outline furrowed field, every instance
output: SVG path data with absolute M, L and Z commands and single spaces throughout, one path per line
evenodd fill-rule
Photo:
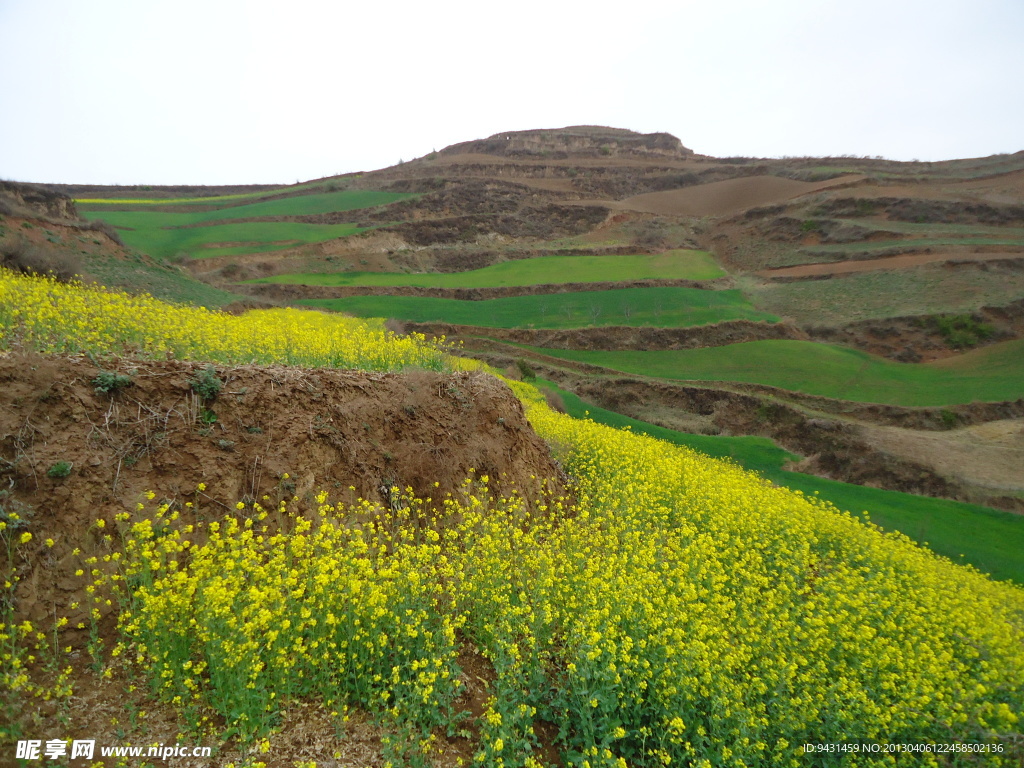
M 25 621 L 17 603 L 24 551 L 54 536 L 7 512 L 0 525 L 7 558 L 1 641 L 7 722 L 19 724 L 46 699 L 73 697 L 66 657 L 86 655 L 99 678 L 126 667 L 153 695 L 179 713 L 184 734 L 245 745 L 254 767 L 271 751 L 285 710 L 299 700 L 322 702 L 342 739 L 350 712 L 368 711 L 388 733 L 383 754 L 394 764 L 427 765 L 444 735 L 472 725 L 476 765 L 536 767 L 539 724 L 551 723 L 563 762 L 575 766 L 646 766 L 1019 765 L 1024 704 L 1024 590 L 954 564 L 896 534 L 887 534 L 810 496 L 777 487 L 735 465 L 643 435 L 554 412 L 531 385 L 509 381 L 535 430 L 548 442 L 571 480 L 572 498 L 498 498 L 488 490 L 489 479 L 472 472 L 459 492 L 429 501 L 395 487 L 386 506 L 321 494 L 241 501 L 232 509 L 172 508 L 155 498 L 141 498 L 133 514 L 97 511 L 91 529 L 81 532 L 80 571 L 92 577 L 89 598 L 93 627 L 108 599 L 119 613 L 117 644 L 66 645 L 70 606 L 57 606 L 51 627 Z M 374 323 L 296 311 L 253 312 L 237 317 L 0 272 L 0 329 L 4 347 L 99 355 L 174 356 L 212 362 L 270 361 L 379 370 L 474 367 L 419 339 L 395 337 Z M 984 754 L 803 754 L 804 742 L 862 741 L 884 743 L 990 745 Z M 489 700 L 477 719 L 456 711 L 463 682 L 458 660 L 466 645 L 477 648 L 494 667 Z

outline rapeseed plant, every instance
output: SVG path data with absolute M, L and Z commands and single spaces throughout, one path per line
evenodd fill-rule
M 270 506 L 246 502 L 221 518 L 188 523 L 168 504 L 147 506 L 93 529 L 106 551 L 81 563 L 93 579 L 89 616 L 117 596 L 123 641 L 108 653 L 141 665 L 155 695 L 176 706 L 197 731 L 218 719 L 249 744 L 266 738 L 288 700 L 315 696 L 336 712 L 357 704 L 387 723 L 389 760 L 426 764 L 437 732 L 458 723 L 459 644 L 473 643 L 495 667 L 490 702 L 480 722 L 479 765 L 536 766 L 537 721 L 555 723 L 566 763 L 575 766 L 822 766 L 835 764 L 832 755 L 802 753 L 804 742 L 977 743 L 1003 747 L 977 757 L 978 765 L 1017 766 L 1024 709 L 1024 589 L 996 582 L 797 492 L 777 488 L 736 466 L 649 438 L 554 413 L 533 386 L 510 381 L 536 431 L 554 447 L 574 486 L 574 502 L 492 497 L 482 476 L 441 500 L 417 499 L 394 488 L 386 509 L 366 501 L 332 505 L 326 495 Z M 266 361 L 395 369 L 405 366 L 474 367 L 418 340 L 396 339 L 374 324 L 287 309 L 235 317 L 0 272 L 0 333 L 7 344 L 20 341 L 45 351 L 139 352 L 221 362 Z M 9 613 L 0 625 L 6 685 L 26 687 L 35 627 L 16 624 Z M 845 754 L 843 765 L 895 765 L 891 755 Z M 9 553 L 25 533 L 11 519 L 4 538 Z M 917 753 L 914 765 L 943 765 L 935 754 Z
M 259 310 L 236 316 L 199 307 L 173 305 L 145 295 L 139 296 L 78 284 L 65 284 L 49 278 L 25 276 L 0 268 L 0 349 L 17 342 L 44 353 L 138 354 L 150 357 L 172 357 L 234 364 L 255 363 L 354 368 L 374 370 L 398 370 L 412 366 L 443 370 L 446 358 L 439 347 L 427 343 L 422 334 L 399 338 L 385 329 L 381 320 L 362 320 L 323 313 L 289 309 Z

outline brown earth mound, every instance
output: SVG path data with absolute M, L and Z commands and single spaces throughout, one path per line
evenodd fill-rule
M 146 490 L 171 503 L 190 502 L 216 516 L 233 509 L 236 501 L 308 495 L 322 489 L 342 503 L 362 497 L 387 505 L 394 502 L 393 485 L 436 499 L 457 489 L 470 474 L 488 475 L 495 492 L 537 497 L 544 479 L 560 477 L 544 443 L 527 424 L 520 403 L 500 380 L 481 373 L 444 374 L 421 371 L 399 374 L 245 366 L 217 369 L 224 387 L 213 401 L 200 399 L 190 384 L 203 366 L 179 361 L 104 363 L 105 369 L 131 376 L 132 384 L 109 395 L 97 391 L 93 382 L 101 369 L 87 359 L 8 354 L 0 358 L 0 482 L 5 490 L 4 504 L 34 510 L 33 528 L 57 534 L 54 548 L 44 552 L 42 541 L 31 543 L 54 567 L 37 570 L 19 585 L 19 602 L 38 620 L 60 593 L 82 588 L 73 576 L 73 544 L 97 518 L 132 510 Z

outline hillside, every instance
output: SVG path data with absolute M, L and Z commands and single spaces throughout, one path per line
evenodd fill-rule
M 210 765 L 560 765 L 834 765 L 830 757 L 802 753 L 808 740 L 999 744 L 986 754 L 935 756 L 934 765 L 1012 765 L 1020 758 L 1024 689 L 1024 375 L 1024 155 L 906 164 L 874 158 L 714 158 L 695 153 L 673 136 L 591 126 L 506 133 L 454 145 L 391 168 L 280 187 L 0 187 L 0 480 L 0 512 L 9 579 L 0 626 L 7 668 L 3 707 L 18 739 L 69 721 L 75 734 L 211 746 Z

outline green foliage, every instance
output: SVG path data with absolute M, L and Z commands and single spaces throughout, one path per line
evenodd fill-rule
M 819 232 L 822 228 L 822 222 L 814 219 L 803 220 L 800 227 L 803 232 Z
M 129 247 L 162 259 L 169 259 L 179 252 L 185 251 L 198 258 L 273 251 L 308 243 L 319 242 L 362 232 L 355 224 L 345 223 L 327 225 L 296 222 L 234 222 L 187 228 L 174 228 L 173 218 L 182 214 L 163 214 L 146 211 L 138 212 L 104 211 L 104 218 L 121 227 L 131 227 L 121 231 L 122 238 Z M 244 245 L 216 245 L 222 243 L 244 243 Z
M 519 370 L 523 380 L 530 381 L 536 381 L 537 376 L 536 372 L 524 359 L 520 358 L 516 360 L 516 365 Z
M 73 464 L 68 461 L 62 460 L 53 464 L 47 471 L 47 476 L 53 479 L 63 479 L 69 476 L 72 470 Z
M 499 328 L 578 328 L 593 325 L 593 307 L 600 309 L 599 324 L 606 325 L 668 327 L 686 327 L 740 319 L 775 322 L 779 319 L 774 315 L 756 310 L 740 291 L 731 289 L 715 291 L 681 287 L 653 287 L 521 296 L 474 301 L 412 296 L 355 296 L 338 299 L 318 299 L 302 300 L 298 303 L 364 317 L 389 317 L 410 322 L 438 322 Z
M 116 372 L 106 371 L 101 371 L 91 382 L 98 393 L 111 394 L 119 390 L 127 387 L 133 384 L 133 380 L 130 376 Z
M 362 272 L 286 274 L 253 280 L 247 282 L 343 286 L 393 286 L 404 285 L 453 288 L 519 286 L 649 279 L 676 279 L 705 280 L 717 278 L 725 274 L 708 252 L 692 250 L 676 250 L 653 255 L 591 256 L 551 256 L 513 260 L 466 272 L 440 274 L 436 273 L 421 274 L 375 273 Z
M 216 368 L 212 365 L 207 365 L 201 370 L 188 380 L 193 391 L 197 394 L 205 401 L 212 401 L 217 397 L 221 390 L 224 383 L 217 375 Z
M 1024 287 L 1019 280 L 1008 280 L 1004 272 L 968 265 L 952 270 L 941 264 L 930 264 L 914 268 L 856 273 L 834 279 L 790 282 L 749 282 L 746 290 L 757 308 L 810 325 L 840 325 L 859 320 L 886 318 L 897 316 L 970 312 L 978 305 L 978 296 L 984 296 L 986 305 L 1002 305 L 1024 297 Z
M 636 374 L 673 379 L 707 381 L 730 381 L 761 384 L 844 400 L 914 406 L 940 406 L 981 401 L 1013 400 L 1024 396 L 1024 340 L 1003 342 L 934 363 L 918 364 L 899 363 L 840 346 L 793 340 L 769 340 L 698 349 L 661 351 L 600 351 L 537 349 L 543 354 L 592 364 Z
M 8 534 L 23 530 L 29 527 L 34 511 L 30 505 L 24 503 L 13 497 L 8 489 L 2 489 L 0 493 L 0 523 L 5 523 L 1 533 Z
M 272 251 L 298 244 L 316 242 L 351 235 L 361 230 L 355 224 L 345 223 L 327 225 L 296 222 L 235 222 L 231 220 L 275 216 L 310 215 L 356 210 L 385 205 L 416 196 L 408 193 L 394 193 L 369 190 L 338 190 L 319 194 L 293 195 L 274 200 L 259 200 L 239 206 L 234 198 L 221 200 L 225 206 L 197 212 L 185 204 L 170 206 L 181 210 L 154 210 L 152 205 L 137 204 L 128 210 L 112 210 L 109 204 L 83 203 L 79 207 L 84 217 L 96 220 L 100 216 L 111 225 L 124 228 L 121 233 L 128 246 L 161 258 L 170 259 L 184 251 L 195 257 L 235 255 L 245 253 Z M 214 244 L 232 242 L 251 243 L 243 246 L 208 247 Z M 193 201 L 208 205 L 219 202 L 214 198 L 204 198 Z
M 935 326 L 944 339 L 947 345 L 955 349 L 961 349 L 973 347 L 993 336 L 996 329 L 990 324 L 979 321 L 967 313 L 959 315 L 943 315 L 933 319 Z

